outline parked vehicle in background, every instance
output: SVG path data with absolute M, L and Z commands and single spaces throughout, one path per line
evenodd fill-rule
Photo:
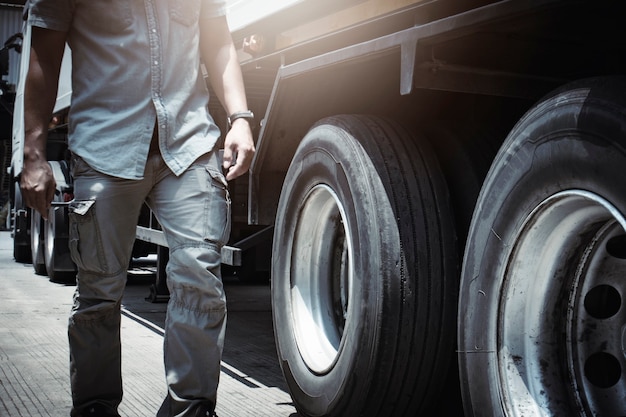
M 468 416 L 538 415 L 626 415 L 626 358 L 623 351 L 626 288 L 621 278 L 626 268 L 626 175 L 626 36 L 619 2 L 544 0 L 296 0 L 276 1 L 242 0 L 230 2 L 229 22 L 239 50 L 250 106 L 259 119 L 255 131 L 257 151 L 249 176 L 231 183 L 234 234 L 223 256 L 243 278 L 271 268 L 274 328 L 279 360 L 296 408 L 302 416 L 404 416 L 441 414 L 441 409 Z M 139 226 L 138 238 L 166 247 L 157 227 Z M 209 105 L 218 123 L 226 130 L 226 118 L 217 102 Z M 16 210 L 16 231 L 25 223 Z M 28 230 L 37 235 L 37 221 Z
M 55 177 L 57 187 L 47 220 L 43 219 L 40 214 L 24 205 L 19 187 L 19 176 L 22 171 L 24 138 L 23 109 L 24 81 L 28 67 L 29 49 L 24 47 L 21 54 L 20 71 L 14 110 L 11 165 L 9 170 L 12 180 L 10 192 L 11 210 L 11 228 L 14 240 L 13 248 L 14 258 L 19 262 L 32 263 L 34 269 L 37 274 L 49 276 L 54 281 L 73 281 L 76 273 L 76 268 L 70 256 L 69 247 L 69 223 L 67 206 L 73 195 L 73 181 L 70 170 L 70 154 L 67 141 L 68 127 L 68 115 L 71 102 L 71 50 L 66 47 L 61 68 L 58 91 L 52 119 L 49 125 L 47 148 L 47 156 Z M 133 249 L 133 257 L 142 257 L 155 252 L 157 248 L 152 244 L 138 240 Z M 139 224 L 150 224 L 151 218 L 149 210 L 145 207 L 138 220 Z M 30 45 L 30 27 L 25 24 L 22 33 L 23 45 Z

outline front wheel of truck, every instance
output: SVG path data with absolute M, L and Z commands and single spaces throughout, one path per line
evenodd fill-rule
M 411 416 L 424 410 L 440 393 L 453 352 L 458 274 L 454 229 L 447 188 L 434 154 L 423 141 L 415 139 L 395 123 L 373 116 L 342 115 L 325 119 L 317 123 L 303 139 L 291 163 L 281 192 L 274 234 L 271 282 L 274 326 L 279 360 L 297 410 L 303 416 Z
M 574 83 L 551 94 L 527 112 L 510 133 L 498 154 L 486 179 L 477 204 L 469 234 L 463 268 L 459 308 L 459 342 L 461 383 L 466 416 L 626 416 L 626 360 L 624 353 L 626 318 L 626 216 L 626 78 L 598 78 Z

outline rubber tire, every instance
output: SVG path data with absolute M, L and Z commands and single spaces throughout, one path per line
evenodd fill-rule
M 575 387 L 582 387 L 584 375 L 571 376 L 572 364 L 567 350 L 579 349 L 583 341 L 566 343 L 567 326 L 582 325 L 582 316 L 572 316 L 572 298 L 578 288 L 572 277 L 584 262 L 591 236 L 614 215 L 620 219 L 626 212 L 626 183 L 624 173 L 626 162 L 626 78 L 595 78 L 568 85 L 549 95 L 527 112 L 510 133 L 496 157 L 483 186 L 469 232 L 463 266 L 459 306 L 459 342 L 461 383 L 466 416 L 543 415 L 592 415 L 585 404 L 585 394 Z M 590 217 L 571 225 L 569 229 L 541 228 L 540 219 L 548 219 L 547 207 L 563 207 L 567 196 L 573 201 L 580 197 L 581 208 L 586 204 L 607 218 Z M 527 240 L 540 233 L 557 240 L 571 234 L 570 245 L 550 256 L 555 247 L 552 240 Z M 542 312 L 535 321 L 540 329 L 508 325 L 515 322 L 529 323 L 537 311 Z M 544 356 L 534 357 L 514 353 L 518 349 L 542 349 Z M 521 274 L 526 270 L 549 275 L 540 281 L 533 273 Z M 525 369 L 535 369 L 535 378 L 525 379 Z M 559 214 L 553 219 L 558 226 L 567 218 Z M 616 209 L 610 214 L 606 201 Z M 538 256 L 519 257 L 527 252 Z M 621 340 L 621 331 L 612 336 Z M 511 343 L 517 336 L 520 344 Z M 546 294 L 555 294 L 547 300 Z
M 30 213 L 30 209 L 25 208 L 23 204 L 19 184 L 16 180 L 14 184 L 14 201 L 12 210 L 14 217 L 12 224 L 13 232 L 13 255 L 16 262 L 25 263 L 29 263 L 32 261 L 32 257 L 30 235 L 30 224 L 28 217 Z M 20 212 L 25 214 L 20 215 Z
M 418 141 L 394 123 L 372 116 L 342 115 L 321 120 L 308 133 L 299 146 L 286 175 L 279 202 L 273 244 L 271 289 L 275 335 L 279 360 L 295 406 L 301 416 L 412 416 L 427 408 L 439 395 L 453 353 L 458 282 L 458 260 L 453 222 L 446 184 L 434 154 L 424 141 Z M 316 216 L 315 198 L 335 195 L 327 201 L 337 206 L 328 218 L 319 218 L 320 231 L 332 234 L 333 246 L 307 232 L 315 229 L 316 220 L 307 216 Z M 318 316 L 311 327 L 303 319 L 303 307 L 333 318 Z M 333 347 L 325 355 L 316 355 L 309 343 L 322 347 L 325 335 Z M 336 252 L 348 253 L 349 262 L 338 262 L 334 270 L 328 265 Z M 312 294 L 304 305 L 296 295 L 310 290 Z M 339 291 L 333 273 L 344 279 L 344 291 Z M 345 296 L 339 308 L 333 300 L 338 294 Z
M 432 125 L 424 132 L 436 153 L 449 188 L 456 221 L 456 228 L 459 239 L 460 245 L 464 245 L 476 202 L 485 177 L 498 150 L 497 134 L 489 129 L 480 128 L 469 122 L 455 121 L 438 121 Z M 506 135 L 502 133 L 501 138 Z M 462 246 L 460 252 L 464 251 Z
M 498 149 L 498 135 L 491 126 L 479 126 L 472 122 L 456 120 L 442 120 L 434 122 L 423 131 L 436 153 L 450 191 L 451 203 L 453 208 L 457 235 L 459 253 L 463 253 L 466 239 L 475 205 L 483 182 Z M 458 366 L 451 366 L 444 387 L 446 394 L 443 400 L 433 405 L 425 414 L 430 415 L 463 415 L 463 410 L 459 379 Z M 454 350 L 451 361 L 457 363 L 457 354 Z
M 69 220 L 66 207 L 50 207 L 48 215 L 48 221 L 45 222 L 44 239 L 44 244 L 43 244 L 45 268 L 51 281 L 56 282 L 75 282 L 77 269 L 71 258 L 69 247 Z M 56 201 L 61 201 L 58 196 Z
M 37 275 L 47 275 L 44 256 L 45 247 L 44 246 L 44 231 L 47 226 L 42 216 L 35 210 L 31 210 L 31 233 L 30 231 L 32 261 L 33 269 Z

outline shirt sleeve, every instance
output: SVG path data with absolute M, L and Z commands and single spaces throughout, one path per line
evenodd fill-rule
M 201 19 L 218 17 L 221 16 L 226 15 L 226 0 L 202 0 L 202 6 Z
M 73 0 L 29 0 L 28 5 L 28 11 L 29 15 L 28 19 L 29 23 L 33 26 L 60 31 L 68 31 L 71 27 L 73 11 Z

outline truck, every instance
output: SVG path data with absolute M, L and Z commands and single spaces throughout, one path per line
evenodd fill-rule
M 255 127 L 256 153 L 248 176 L 231 185 L 234 222 L 245 214 L 241 233 L 223 253 L 225 260 L 253 271 L 269 262 L 274 330 L 278 360 L 295 406 L 301 416 L 392 416 L 441 415 L 488 416 L 626 416 L 625 302 L 626 236 L 626 57 L 626 33 L 619 1 L 555 0 L 237 0 L 229 2 L 229 23 L 238 49 L 251 110 L 259 117 Z M 164 247 L 158 227 L 138 226 L 138 237 Z M 209 106 L 219 124 L 226 117 L 214 101 Z

